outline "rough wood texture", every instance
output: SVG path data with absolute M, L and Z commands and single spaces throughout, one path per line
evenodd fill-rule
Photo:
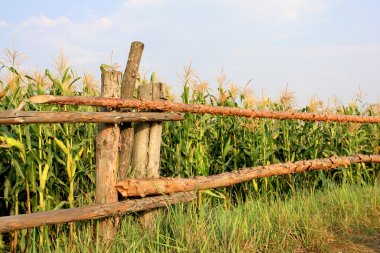
M 119 163 L 119 153 L 120 131 L 119 127 L 114 124 L 99 124 L 99 131 L 96 138 L 96 204 L 102 204 L 116 202 L 118 201 L 118 195 L 116 189 L 114 187 L 117 181 L 117 175 Z M 102 88 L 101 92 L 103 97 L 120 97 L 120 88 L 122 73 L 117 71 L 102 72 Z M 115 232 L 114 220 L 110 218 L 102 221 L 101 220 L 99 233 L 104 240 L 108 242 L 114 238 Z
M 184 119 L 183 115 L 177 113 L 151 112 L 58 112 L 22 111 L 0 111 L 0 124 L 20 124 L 43 123 L 101 123 L 118 124 L 124 122 L 156 121 L 174 121 Z
M 146 178 L 146 169 L 148 165 L 149 156 L 148 155 L 149 146 L 150 130 L 151 122 L 141 122 L 135 125 L 135 133 L 133 146 L 132 153 L 132 177 L 141 178 Z M 139 96 L 139 99 L 146 100 L 152 100 L 152 84 L 144 84 L 139 86 L 138 92 Z
M 135 124 L 135 132 L 134 143 L 132 153 L 132 164 L 133 176 L 137 178 L 159 178 L 160 155 L 162 128 L 162 122 L 140 122 Z M 156 83 L 154 84 L 144 84 L 139 86 L 139 99 L 146 100 L 158 100 L 162 98 L 164 94 L 161 94 L 163 83 Z M 153 211 L 149 211 L 141 215 L 139 219 L 143 227 L 146 229 L 152 228 L 157 212 Z
M 121 98 L 132 99 L 135 87 L 136 81 L 138 78 L 138 71 L 144 47 L 143 43 L 136 41 L 131 44 L 131 46 L 127 63 L 123 77 L 121 88 Z M 132 150 L 133 140 L 134 134 L 134 130 L 131 123 L 125 123 L 120 126 L 121 131 L 120 152 L 120 156 L 119 171 L 118 178 L 120 179 L 127 178 L 130 173 L 130 169 Z
M 61 96 L 39 95 L 31 98 L 30 101 L 34 103 L 64 104 L 79 105 L 102 106 L 108 106 L 118 108 L 134 108 L 156 110 L 176 112 L 198 113 L 201 114 L 205 113 L 217 115 L 246 117 L 251 118 L 267 118 L 285 120 L 293 119 L 313 122 L 315 121 L 338 122 L 372 123 L 380 123 L 380 116 L 341 115 L 337 114 L 324 114 L 300 112 L 288 111 L 263 111 L 230 107 L 203 105 L 186 104 L 168 101 L 142 101 L 138 100 L 97 98 L 93 97 L 65 96 Z
M 49 211 L 30 214 L 17 215 L 15 216 L 0 217 L 0 233 L 4 233 L 26 228 L 31 228 L 45 225 L 58 224 L 93 219 L 98 219 L 121 214 L 124 213 L 131 213 L 161 207 L 165 207 L 171 204 L 183 202 L 189 202 L 194 200 L 195 196 L 194 192 L 188 192 L 184 193 L 180 193 L 169 195 L 152 197 L 148 198 L 103 204 L 98 204 L 86 207 Z
M 135 133 L 132 157 L 133 176 L 137 178 L 159 178 L 160 153 L 162 128 L 162 122 L 140 122 L 135 125 Z M 139 98 L 143 100 L 160 100 L 163 96 L 162 91 L 163 83 L 157 83 L 155 84 L 145 84 L 139 86 Z
M 160 178 L 160 154 L 162 139 L 162 122 L 151 122 L 149 143 L 148 156 L 149 157 L 148 164 L 146 170 L 146 178 Z M 162 83 L 156 83 L 152 85 L 152 100 L 158 100 L 165 99 L 164 86 Z
M 144 49 L 144 45 L 142 42 L 136 41 L 132 42 L 129 54 L 127 63 L 123 77 L 122 85 L 121 90 L 121 97 L 124 98 L 132 98 L 134 92 L 136 80 L 138 79 L 138 71 L 142 55 Z
M 294 163 L 283 163 L 264 166 L 260 166 L 251 168 L 245 168 L 236 171 L 209 176 L 204 176 L 186 179 L 178 178 L 141 179 L 131 179 L 123 180 L 116 185 L 117 190 L 124 196 L 144 196 L 188 191 L 209 189 L 228 186 L 250 180 L 260 178 L 296 173 L 300 173 L 315 170 L 330 170 L 338 167 L 351 165 L 355 163 L 380 163 L 380 155 L 354 155 L 356 156 L 334 157 L 324 159 L 308 160 L 298 161 Z

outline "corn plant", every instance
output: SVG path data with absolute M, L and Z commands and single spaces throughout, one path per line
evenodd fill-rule
M 185 114 L 185 120 L 178 122 L 164 122 L 161 154 L 161 176 L 180 177 L 204 176 L 236 170 L 240 168 L 282 162 L 328 157 L 335 155 L 352 155 L 358 153 L 371 154 L 380 152 L 380 124 L 362 124 L 314 123 L 298 121 L 281 121 L 269 119 L 253 119 L 205 115 Z M 97 129 L 95 124 L 80 124 L 76 124 L 0 125 L 0 216 L 12 215 L 87 205 L 94 203 L 95 171 L 95 144 L 94 139 Z M 0 63 L 0 110 L 13 110 L 22 105 L 24 110 L 50 111 L 94 111 L 98 108 L 82 106 L 37 105 L 25 103 L 29 97 L 39 94 L 97 96 L 93 77 L 87 73 L 83 78 L 79 78 L 71 67 L 67 65 L 67 61 L 62 55 L 57 62 L 55 71 L 47 70 L 43 72 L 25 73 L 19 69 L 13 58 L 10 64 Z M 379 180 L 379 165 L 359 165 L 327 172 L 315 172 L 254 180 L 227 188 L 204 192 L 200 195 L 214 196 L 212 204 L 222 201 L 227 206 L 257 195 L 271 195 L 277 196 L 294 192 L 301 188 L 319 188 L 325 186 L 329 181 L 365 184 Z M 259 100 L 248 86 L 242 89 L 233 84 L 226 88 L 226 78 L 222 75 L 218 80 L 216 95 L 208 88 L 208 84 L 197 78 L 190 67 L 184 70 L 182 102 L 192 104 L 206 104 L 266 110 L 294 110 L 293 94 L 286 89 L 278 101 L 263 97 Z M 49 227 L 24 230 L 0 238 L 0 247 L 4 242 L 9 242 L 14 250 L 26 251 L 37 245 L 41 248 L 48 243 L 65 244 L 60 238 L 70 238 L 74 236 L 73 225 L 59 225 Z M 361 100 L 348 106 L 339 105 L 333 108 L 324 108 L 314 99 L 311 104 L 298 110 L 306 111 L 364 115 L 373 115 L 377 113 Z M 78 229 L 82 227 L 87 231 L 93 231 L 90 226 L 78 224 Z

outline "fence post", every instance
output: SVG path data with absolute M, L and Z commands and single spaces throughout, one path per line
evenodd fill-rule
M 96 137 L 96 204 L 103 204 L 118 201 L 118 195 L 115 186 L 117 182 L 117 175 L 119 163 L 119 152 L 120 130 L 118 126 L 114 124 L 99 124 L 99 131 Z M 120 88 L 122 73 L 118 71 L 103 71 L 101 78 L 102 83 L 101 92 L 101 97 L 120 97 Z M 107 242 L 113 239 L 115 234 L 114 218 L 107 218 L 100 222 L 100 228 L 99 232 L 102 238 Z
M 140 122 L 135 125 L 134 143 L 132 153 L 132 161 L 133 177 L 138 178 L 159 178 L 160 154 L 162 127 L 162 122 Z M 146 100 L 159 100 L 164 98 L 163 85 L 162 83 L 156 83 L 154 84 L 144 84 L 139 86 L 139 99 Z M 149 229 L 154 221 L 155 211 L 147 211 L 140 216 L 140 221 L 143 227 Z
M 121 98 L 129 99 L 133 98 L 133 95 L 137 78 L 138 78 L 138 71 L 144 47 L 143 43 L 136 41 L 131 44 L 131 46 L 127 63 L 123 77 L 121 88 Z M 124 123 L 119 127 L 121 128 L 120 151 L 120 162 L 118 178 L 120 180 L 126 178 L 130 176 L 130 169 L 132 149 L 134 133 L 134 130 L 131 123 Z

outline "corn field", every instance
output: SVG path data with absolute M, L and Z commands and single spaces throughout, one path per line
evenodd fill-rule
M 293 121 L 282 121 L 267 119 L 253 119 L 207 115 L 185 114 L 185 120 L 178 122 L 164 122 L 163 141 L 161 152 L 161 176 L 181 177 L 204 176 L 231 171 L 247 166 L 256 166 L 282 162 L 329 157 L 335 155 L 341 156 L 357 154 L 380 154 L 380 124 L 332 123 Z M 0 216 L 13 215 L 94 204 L 95 174 L 95 138 L 97 130 L 97 124 L 62 124 L 0 125 Z M 34 95 L 69 95 L 98 96 L 97 84 L 89 73 L 79 78 L 62 56 L 57 62 L 57 69 L 52 73 L 49 69 L 44 72 L 25 73 L 16 61 L 0 64 L 0 110 L 13 110 L 25 103 L 24 110 L 39 111 L 94 111 L 100 108 L 81 106 L 37 105 L 28 103 L 27 99 Z M 330 181 L 339 182 L 349 182 L 361 184 L 373 183 L 380 178 L 380 166 L 359 164 L 348 169 L 266 178 L 215 191 L 208 191 L 217 201 L 234 201 L 253 194 L 284 193 L 295 191 L 302 188 L 320 188 Z M 266 110 L 295 110 L 293 94 L 285 89 L 278 101 L 263 97 L 258 99 L 249 88 L 238 88 L 232 83 L 226 83 L 223 74 L 218 80 L 217 91 L 212 93 L 207 84 L 200 81 L 189 67 L 184 70 L 182 99 L 182 103 L 221 105 Z M 361 97 L 357 97 L 350 105 L 344 106 L 338 103 L 326 106 L 314 98 L 307 107 L 297 110 L 307 112 L 327 112 L 351 115 L 376 115 L 375 108 L 365 103 Z M 11 238 L 0 238 L 0 245 L 3 241 L 11 241 L 22 249 L 27 248 L 31 238 L 36 242 L 50 239 L 64 231 L 71 230 L 73 225 L 63 225 L 30 230 L 24 230 L 14 233 Z

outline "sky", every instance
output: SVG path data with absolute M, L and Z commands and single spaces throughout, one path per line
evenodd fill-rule
M 249 86 L 259 97 L 263 94 L 276 100 L 285 88 L 295 93 L 297 107 L 303 107 L 314 95 L 326 103 L 336 95 L 346 105 L 361 90 L 365 95 L 364 100 L 371 104 L 380 102 L 380 1 L 374 0 L 206 0 L 125 0 L 103 1 L 84 0 L 80 1 L 66 0 L 22 0 L 18 1 L 2 1 L 0 17 L 0 51 L 10 47 L 23 52 L 29 57 L 22 65 L 30 70 L 52 68 L 53 59 L 63 50 L 80 76 L 85 72 L 91 72 L 100 79 L 100 65 L 118 62 L 124 72 L 131 41 L 142 41 L 145 45 L 140 71 L 148 77 L 154 71 L 160 80 L 169 84 L 174 92 L 179 93 L 181 86 L 180 77 L 184 67 L 190 64 L 202 81 L 208 82 L 212 90 L 216 93 L 217 77 L 223 72 L 226 76 L 226 88 L 231 80 L 240 87 Z

